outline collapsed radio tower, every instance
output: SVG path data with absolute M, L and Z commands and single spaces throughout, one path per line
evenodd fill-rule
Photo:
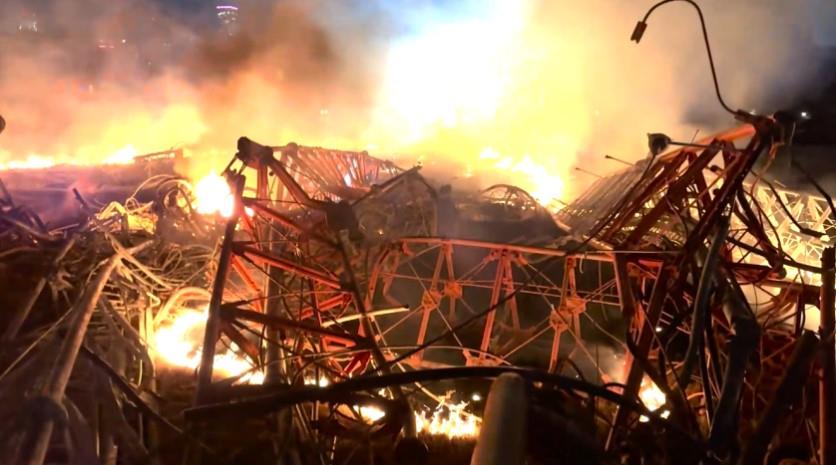
M 17 463 L 71 463 L 83 456 L 107 463 L 275 463 L 419 463 L 432 441 L 422 423 L 421 410 L 499 377 L 483 413 L 477 404 L 466 416 L 483 415 L 474 464 L 500 456 L 511 462 L 608 463 L 630 458 L 655 463 L 714 460 L 755 464 L 799 448 L 829 464 L 834 379 L 833 202 L 825 192 L 819 198 L 778 188 L 755 168 L 758 158 L 771 158 L 783 142 L 781 126 L 769 117 L 752 118 L 740 128 L 647 159 L 596 182 L 586 193 L 557 213 L 548 212 L 521 189 L 502 184 L 471 196 L 432 186 L 416 169 L 404 170 L 366 154 L 300 146 L 265 147 L 243 137 L 224 175 L 233 189 L 235 208 L 217 235 L 188 209 L 188 191 L 173 177 L 156 178 L 152 198 L 107 209 L 74 226 L 52 231 L 7 195 L 3 205 L 4 260 L 22 264 L 21 250 L 40 250 L 39 279 L 15 301 L 16 316 L 6 324 L 2 413 L 12 427 L 2 450 Z M 208 305 L 195 380 L 155 363 L 154 334 L 183 308 Z M 217 363 L 230 353 L 246 361 L 247 371 L 231 375 Z M 44 287 L 75 304 L 57 313 Z M 820 309 L 821 329 L 808 331 L 814 309 Z

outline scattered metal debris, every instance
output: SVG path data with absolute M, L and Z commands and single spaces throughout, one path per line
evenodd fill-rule
M 95 206 L 77 191 L 74 197 L 84 214 L 83 220 L 54 230 L 4 189 L 0 204 L 0 266 L 7 298 L 0 371 L 0 413 L 6 426 L 1 453 L 15 463 L 176 463 L 352 463 L 423 463 L 442 451 L 436 433 L 472 444 L 482 423 L 483 396 L 505 413 L 510 404 L 488 389 L 491 379 L 513 379 L 527 394 L 517 400 L 530 440 L 522 452 L 530 463 L 688 463 L 713 461 L 755 464 L 801 438 L 808 458 L 816 456 L 832 430 L 828 400 L 833 396 L 832 359 L 820 384 L 809 374 L 817 346 L 833 351 L 833 249 L 828 247 L 835 226 L 829 201 L 777 188 L 752 167 L 782 144 L 775 120 L 752 116 L 742 127 L 653 157 L 599 180 L 583 195 L 557 212 L 546 210 L 522 189 L 501 184 L 476 194 L 435 187 L 415 169 L 406 170 L 363 153 L 299 146 L 266 147 L 243 137 L 225 172 L 235 204 L 227 218 L 197 214 L 189 186 L 174 176 L 157 178 L 143 197 Z M 824 309 L 819 340 L 811 331 L 814 307 Z M 488 407 L 484 421 L 494 435 L 503 429 Z M 479 446 L 479 463 L 489 463 L 493 448 Z

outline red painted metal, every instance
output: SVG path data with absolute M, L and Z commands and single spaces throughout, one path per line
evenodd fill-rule
M 603 179 L 554 217 L 584 241 L 579 247 L 556 237 L 554 243 L 507 244 L 462 237 L 434 237 L 434 224 L 417 231 L 396 222 L 387 222 L 385 232 L 364 224 L 363 212 L 398 214 L 403 208 L 387 209 L 387 196 L 410 191 L 400 199 L 421 202 L 406 186 L 417 179 L 430 206 L 436 195 L 415 170 L 404 171 L 360 152 L 345 152 L 291 145 L 269 148 L 258 146 L 238 155 L 246 170 L 256 170 L 257 196 L 242 201 L 254 211 L 250 226 L 236 233 L 234 269 L 256 301 L 281 300 L 282 317 L 269 316 L 270 322 L 305 333 L 306 347 L 323 355 L 315 363 L 294 365 L 299 374 L 325 364 L 343 373 L 358 373 L 386 366 L 403 351 L 417 347 L 414 357 L 404 361 L 416 368 L 456 364 L 511 364 L 535 355 L 552 371 L 559 369 L 562 355 L 589 368 L 599 380 L 624 380 L 626 397 L 637 397 L 645 374 L 638 361 L 654 364 L 664 348 L 660 343 L 657 326 L 672 333 L 690 335 L 690 318 L 676 318 L 689 312 L 694 296 L 690 276 L 698 272 L 706 242 L 722 214 L 731 213 L 733 228 L 722 250 L 721 265 L 748 293 L 768 293 L 767 303 L 756 309 L 764 346 L 777 349 L 761 359 L 766 373 L 787 358 L 798 328 L 780 321 L 813 300 L 818 288 L 788 272 L 814 273 L 822 268 L 790 258 L 777 242 L 769 219 L 762 214 L 770 207 L 756 197 L 757 181 L 747 177 L 758 157 L 774 148 L 774 123 L 767 119 L 699 141 L 710 148 L 683 148 L 637 164 L 610 178 Z M 605 341 L 625 358 L 623 378 L 599 361 L 585 337 L 594 330 L 598 347 Z M 619 314 L 635 345 L 633 354 L 627 352 L 622 335 L 607 334 L 588 310 L 591 306 L 608 315 Z M 722 346 L 731 337 L 729 320 L 715 304 L 710 310 L 714 341 Z M 617 443 L 619 432 L 636 420 L 635 414 L 619 408 L 610 437 L 610 446 Z M 281 286 L 261 286 L 252 277 L 272 266 L 283 271 Z M 268 324 L 258 305 L 252 303 L 253 313 L 229 314 L 230 322 Z M 338 204 L 356 214 L 357 230 L 350 230 L 351 221 L 330 221 Z M 750 384 L 746 396 L 753 406 L 763 405 L 763 384 Z M 362 350 L 345 354 L 345 350 L 360 341 L 375 341 L 381 352 Z M 671 400 L 682 412 L 704 411 L 699 399 L 686 406 L 684 398 Z M 685 385 L 685 394 L 702 396 L 709 378 Z M 281 247 L 265 244 L 264 230 L 280 231 Z M 480 312 L 485 314 L 469 326 L 452 332 L 450 328 Z M 660 380 L 676 379 L 676 362 L 658 374 Z M 388 305 L 405 309 L 394 313 L 374 312 Z M 705 365 L 713 369 L 725 360 L 712 358 Z

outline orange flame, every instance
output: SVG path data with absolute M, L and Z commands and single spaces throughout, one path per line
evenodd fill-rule
M 648 378 L 644 378 L 639 393 L 639 397 L 644 405 L 651 411 L 656 411 L 662 407 L 666 402 L 666 395 L 659 387 Z M 668 410 L 664 410 L 661 414 L 662 418 L 667 418 L 670 413 Z M 646 416 L 641 416 L 639 421 L 644 422 L 650 421 Z
M 158 360 L 169 366 L 195 370 L 201 362 L 202 344 L 207 312 L 190 309 L 181 309 L 173 320 L 159 327 L 155 332 L 153 345 Z M 251 384 L 261 384 L 264 379 L 264 373 L 259 370 L 255 370 L 251 363 L 236 352 L 237 347 L 232 343 L 229 350 L 217 352 L 214 359 L 213 372 L 221 377 L 240 377 L 240 382 Z
M 423 433 L 431 435 L 443 435 L 452 438 L 474 438 L 478 435 L 481 425 L 482 419 L 464 410 L 469 404 L 465 402 L 455 403 L 449 403 L 446 399 L 442 399 L 433 412 L 417 412 L 415 416 L 416 424 L 416 429 L 419 433 Z

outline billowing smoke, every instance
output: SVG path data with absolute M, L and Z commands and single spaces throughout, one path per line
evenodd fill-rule
M 163 11 L 153 2 L 112 2 L 101 0 L 47 2 L 38 12 L 38 32 L 18 33 L 6 38 L 0 58 L 0 108 L 9 123 L 1 147 L 13 157 L 34 153 L 66 160 L 100 160 L 127 146 L 142 153 L 181 145 L 194 148 L 198 156 L 206 149 L 218 149 L 230 154 L 237 136 L 245 134 L 275 143 L 302 136 L 319 141 L 326 133 L 355 140 L 372 106 L 376 64 L 368 62 L 380 54 L 374 51 L 372 28 L 361 16 L 329 29 L 321 19 L 326 13 L 342 14 L 342 7 L 301 1 L 281 1 L 275 5 L 256 3 L 240 10 L 238 31 L 232 36 L 212 16 L 193 18 L 186 12 Z M 28 1 L 4 7 L 10 11 L 26 11 Z
M 606 152 L 632 161 L 644 155 L 644 133 L 661 131 L 681 140 L 691 138 L 696 127 L 711 131 L 734 123 L 716 104 L 696 12 L 682 1 L 657 9 L 640 46 L 628 41 L 632 27 L 652 3 L 611 0 L 439 1 L 239 0 L 235 28 L 223 28 L 211 2 L 179 2 L 83 0 L 5 0 L 0 8 L 4 31 L 0 37 L 0 110 L 9 124 L 0 140 L 0 162 L 35 154 L 64 161 L 101 161 L 117 153 L 149 152 L 180 145 L 190 149 L 196 174 L 223 165 L 241 134 L 274 145 L 288 142 L 369 150 L 374 154 L 400 154 L 402 165 L 420 161 L 430 170 L 485 182 L 519 183 L 543 200 L 569 199 L 591 179 L 572 170 L 575 165 L 603 174 L 619 166 L 602 158 Z M 823 58 L 822 31 L 815 21 L 818 1 L 753 0 L 730 2 L 702 1 L 725 99 L 735 108 L 768 112 L 792 103 L 799 94 L 816 86 Z

